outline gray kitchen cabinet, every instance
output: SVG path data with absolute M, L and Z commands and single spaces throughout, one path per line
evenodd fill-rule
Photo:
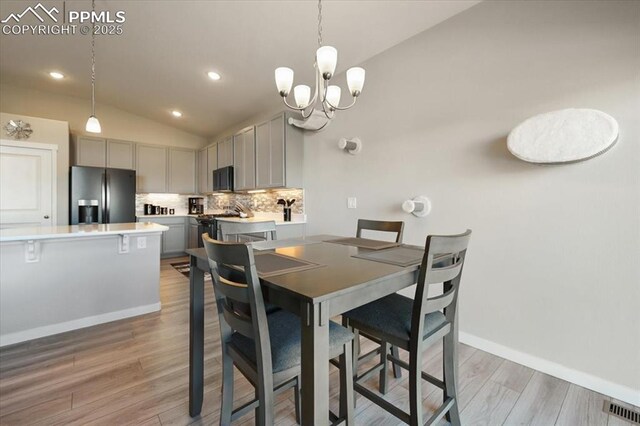
M 160 146 L 136 144 L 136 178 L 137 182 L 136 189 L 138 193 L 162 193 L 167 192 L 167 180 L 168 175 L 167 170 L 168 148 Z
M 139 218 L 138 221 L 142 221 L 155 223 L 166 226 L 170 229 L 163 232 L 161 242 L 161 253 L 162 257 L 173 257 L 183 255 L 187 247 L 187 221 L 185 217 L 182 216 L 178 217 L 151 217 Z
M 302 224 L 295 224 L 277 225 L 276 227 L 277 237 L 279 240 L 284 239 L 297 238 L 301 238 L 305 237 L 306 228 L 306 224 L 300 223 Z
M 234 144 L 233 139 L 234 138 L 230 137 L 222 141 L 217 144 L 217 168 L 220 168 L 234 165 Z
M 188 239 L 187 248 L 197 248 L 200 237 L 198 230 L 198 224 L 195 218 L 189 217 L 188 220 Z
M 267 121 L 256 125 L 255 147 L 256 151 L 256 188 L 263 189 L 284 187 L 299 188 L 303 187 L 303 175 L 302 171 L 303 157 L 303 136 L 302 131 L 286 123 L 286 115 L 282 113 Z
M 175 148 L 171 147 L 168 151 L 168 193 L 191 194 L 195 193 L 196 179 L 195 175 L 196 165 L 196 154 L 194 150 L 181 148 Z
M 239 133 L 233 136 L 233 143 L 234 159 L 233 163 L 234 169 L 234 190 L 248 190 L 256 188 L 255 171 L 255 129 L 253 126 L 243 130 Z
M 198 152 L 198 172 L 197 191 L 200 193 L 205 193 L 211 190 L 208 185 L 208 181 L 207 177 L 208 173 L 208 168 L 207 147 Z
M 126 169 L 135 169 L 135 164 L 134 159 L 135 143 L 127 141 L 115 140 L 81 136 L 78 136 L 74 138 L 73 151 L 74 149 L 74 165 L 82 166 L 103 167 Z
M 213 191 L 213 171 L 218 168 L 218 143 L 208 147 L 207 150 L 207 160 L 208 164 L 207 173 L 207 191 Z
M 106 145 L 106 167 L 112 168 L 129 169 L 134 169 L 135 167 L 134 157 L 135 149 L 135 145 L 133 142 L 108 139 Z
M 106 148 L 107 144 L 105 139 L 82 136 L 76 136 L 74 142 L 75 159 L 74 164 L 80 166 L 105 167 L 107 161 L 106 152 L 107 152 Z

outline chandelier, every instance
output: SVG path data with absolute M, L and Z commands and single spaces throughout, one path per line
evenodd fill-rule
M 98 119 L 95 115 L 95 31 L 95 24 L 93 21 L 95 18 L 95 0 L 92 0 L 92 24 L 91 32 L 92 36 L 91 47 L 91 57 L 92 61 L 91 72 L 91 88 L 92 110 L 91 115 L 88 120 L 85 127 L 85 131 L 92 133 L 101 133 L 101 127 L 100 123 Z
M 322 7 L 321 0 L 318 0 L 318 48 L 316 52 L 314 67 L 315 71 L 315 91 L 311 98 L 311 88 L 303 84 L 297 85 L 293 88 L 295 105 L 291 105 L 287 100 L 293 85 L 294 72 L 291 68 L 280 67 L 275 70 L 276 85 L 285 105 L 289 108 L 300 112 L 305 121 L 298 126 L 310 130 L 317 131 L 323 129 L 334 116 L 336 111 L 348 109 L 355 105 L 358 97 L 361 93 L 365 79 L 365 70 L 360 67 L 353 67 L 347 70 L 346 75 L 348 88 L 353 100 L 348 106 L 339 106 L 341 95 L 341 88 L 336 85 L 330 85 L 329 83 L 335 71 L 337 63 L 337 51 L 333 46 L 322 46 Z M 323 119 L 317 120 L 318 115 Z

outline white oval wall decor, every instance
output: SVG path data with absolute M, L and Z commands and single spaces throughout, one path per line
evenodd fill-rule
M 522 122 L 510 132 L 507 141 L 508 150 L 518 158 L 524 161 L 535 163 L 554 164 L 575 162 L 592 158 L 605 152 L 614 145 L 618 137 L 618 124 L 614 118 L 601 111 L 590 109 L 564 109 L 534 116 Z

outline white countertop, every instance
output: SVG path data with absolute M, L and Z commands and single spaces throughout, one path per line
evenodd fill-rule
M 286 225 L 291 225 L 306 224 L 306 214 L 292 214 L 292 221 L 286 223 L 283 219 L 283 213 L 254 212 L 254 217 L 250 218 L 230 217 L 220 217 L 216 220 L 234 222 L 256 222 L 275 221 L 277 226 Z M 166 215 L 135 215 L 139 219 L 143 218 L 147 221 L 152 222 L 154 218 L 190 217 L 196 218 L 200 215 L 186 214 L 182 214 Z M 204 214 L 212 214 L 223 213 L 223 211 L 208 211 Z
M 0 230 L 0 242 L 50 239 L 69 238 L 77 238 L 114 235 L 131 234 L 154 233 L 162 232 L 170 229 L 165 226 L 152 223 L 147 223 L 137 222 L 135 223 L 103 224 L 39 227 L 12 228 Z

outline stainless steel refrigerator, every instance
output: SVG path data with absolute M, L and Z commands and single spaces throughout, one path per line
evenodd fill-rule
M 70 170 L 70 224 L 95 223 L 127 223 L 136 221 L 135 208 L 136 180 L 135 170 L 78 166 L 72 166 Z

